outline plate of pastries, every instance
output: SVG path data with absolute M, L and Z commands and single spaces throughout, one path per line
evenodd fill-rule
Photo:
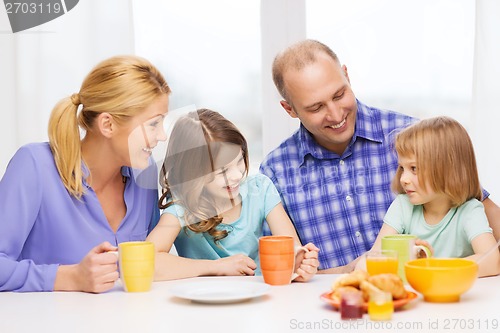
M 402 307 L 411 301 L 417 298 L 417 294 L 404 288 L 404 284 L 401 278 L 397 274 L 387 273 L 370 276 L 365 270 L 354 270 L 353 272 L 341 275 L 332 283 L 331 291 L 323 293 L 320 297 L 322 300 L 330 304 L 336 309 L 340 309 L 342 293 L 353 291 L 361 291 L 363 296 L 362 309 L 367 312 L 370 293 L 383 291 L 392 293 L 393 303 L 395 309 Z

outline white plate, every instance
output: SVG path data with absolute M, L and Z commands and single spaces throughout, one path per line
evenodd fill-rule
M 224 279 L 220 279 L 222 280 L 187 282 L 178 284 L 171 288 L 170 291 L 174 296 L 202 303 L 229 303 L 238 302 L 261 296 L 267 293 L 271 286 L 262 282 L 240 281 L 228 281 Z

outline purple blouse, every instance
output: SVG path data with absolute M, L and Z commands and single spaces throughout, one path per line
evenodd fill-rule
M 124 196 L 127 211 L 115 234 L 110 227 L 95 193 L 91 187 L 84 181 L 85 194 L 79 200 L 70 195 L 61 181 L 48 143 L 33 143 L 21 147 L 12 158 L 0 183 L 0 291 L 53 291 L 58 264 L 78 264 L 91 249 L 106 240 L 114 245 L 125 241 L 142 240 L 146 238 L 150 224 L 156 224 L 159 214 L 157 206 L 158 193 L 156 187 L 138 185 L 131 168 L 122 167 L 122 175 L 126 177 L 126 184 Z

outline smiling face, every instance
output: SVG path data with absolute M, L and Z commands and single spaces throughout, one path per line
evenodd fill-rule
M 246 170 L 245 160 L 242 151 L 240 147 L 232 144 L 226 144 L 218 155 L 215 162 L 215 166 L 219 166 L 210 176 L 210 181 L 205 186 L 206 193 L 212 197 L 214 201 L 223 207 L 228 205 L 234 200 L 239 197 L 240 191 L 240 183 L 245 178 Z M 229 159 L 230 163 L 226 163 Z
M 146 108 L 141 114 L 134 117 L 126 126 L 128 146 L 127 150 L 123 152 L 128 155 L 129 165 L 134 168 L 143 169 L 149 165 L 149 159 L 152 153 L 152 149 L 156 146 L 158 142 L 166 140 L 166 134 L 163 125 L 163 121 L 166 115 L 168 108 L 168 95 L 162 95 Z
M 316 61 L 298 70 L 290 69 L 284 74 L 285 86 L 289 102 L 281 101 L 283 108 L 294 118 L 299 118 L 304 127 L 312 134 L 317 143 L 329 150 L 341 155 L 348 145 L 354 133 L 357 110 L 357 103 L 350 85 L 346 67 L 341 65 L 333 59 L 323 53 L 318 53 Z

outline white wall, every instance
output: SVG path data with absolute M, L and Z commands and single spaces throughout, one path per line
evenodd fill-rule
M 500 148 L 499 128 L 500 120 L 500 78 L 500 1 L 492 0 L 477 0 L 476 5 L 476 21 L 474 61 L 474 76 L 472 112 L 473 125 L 471 131 L 477 157 L 480 177 L 484 187 L 490 191 L 491 197 L 496 203 L 500 205 Z
M 130 54 L 134 52 L 133 29 L 130 12 L 131 8 L 131 1 L 115 0 L 82 0 L 70 11 L 54 20 L 40 26 L 13 34 L 5 10 L 0 7 L 0 107 L 2 119 L 0 123 L 0 175 L 3 175 L 8 162 L 14 153 L 21 145 L 31 142 L 48 140 L 47 129 L 50 112 L 58 100 L 78 91 L 85 76 L 99 61 L 116 54 Z

